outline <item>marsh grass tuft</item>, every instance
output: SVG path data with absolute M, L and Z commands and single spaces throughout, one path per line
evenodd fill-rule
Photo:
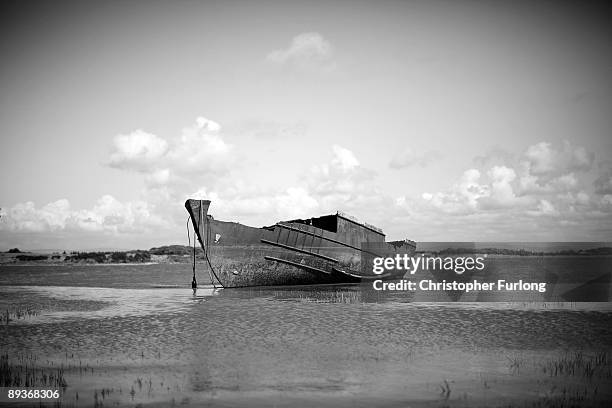
M 52 387 L 66 389 L 67 383 L 64 377 L 64 368 L 62 364 L 60 367 L 39 367 L 37 360 L 33 355 L 20 355 L 16 356 L 15 361 L 11 359 L 8 353 L 0 354 L 0 386 L 5 387 Z
M 444 400 L 448 400 L 450 398 L 451 390 L 448 380 L 444 379 L 442 384 L 439 385 L 439 386 L 441 390 L 440 394 L 444 397 Z
M 509 362 L 509 370 L 510 370 L 512 374 L 519 374 L 520 369 L 524 361 L 517 356 L 511 356 L 513 357 L 507 356 L 506 356 L 506 357 Z
M 33 306 L 29 305 L 24 306 L 12 306 L 6 309 L 5 313 L 3 313 L 2 319 L 3 323 L 8 325 L 11 321 L 24 320 L 38 316 L 40 314 L 40 310 L 36 310 Z
M 567 354 L 559 358 L 549 360 L 543 363 L 542 367 L 542 371 L 550 377 L 563 376 L 571 376 L 582 377 L 589 380 L 595 377 L 603 379 L 608 379 L 612 378 L 612 371 L 610 353 L 606 351 L 599 352 L 593 355 L 585 355 L 582 351 L 577 351 L 571 354 Z

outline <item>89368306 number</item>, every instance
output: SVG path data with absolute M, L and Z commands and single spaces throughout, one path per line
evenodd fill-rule
M 0 402 L 34 401 L 43 400 L 52 400 L 61 398 L 59 389 L 33 388 L 22 388 L 0 387 Z

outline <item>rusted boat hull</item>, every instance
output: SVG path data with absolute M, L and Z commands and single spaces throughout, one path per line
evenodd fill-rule
M 205 254 L 207 266 L 214 278 L 225 287 L 328 284 L 337 283 L 355 283 L 370 279 L 397 278 L 397 274 L 375 275 L 362 264 L 377 255 L 387 256 L 392 253 L 414 253 L 415 244 L 411 241 L 385 243 L 382 231 L 339 214 L 309 219 L 280 222 L 271 227 L 255 228 L 238 223 L 215 220 L 208 212 L 210 200 L 187 200 L 185 206 L 190 215 L 197 238 Z

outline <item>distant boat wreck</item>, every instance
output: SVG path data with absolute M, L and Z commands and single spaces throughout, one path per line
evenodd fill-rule
M 372 271 L 371 260 L 376 256 L 392 256 L 396 254 L 414 254 L 416 243 L 410 240 L 385 242 L 385 235 L 379 228 L 360 222 L 341 212 L 320 217 L 279 222 L 272 226 L 259 228 L 246 226 L 239 223 L 215 220 L 208 212 L 211 201 L 188 199 L 185 204 L 198 240 L 204 252 L 211 275 L 223 286 L 229 288 L 256 286 L 327 284 L 336 283 L 356 283 L 365 280 L 398 278 L 406 271 L 384 273 L 376 276 Z

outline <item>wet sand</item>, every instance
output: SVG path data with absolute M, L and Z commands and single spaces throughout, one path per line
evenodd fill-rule
M 105 283 L 127 271 L 69 268 L 43 275 L 88 282 L 82 286 L 51 286 L 52 281 L 38 280 L 47 285 L 0 286 L 0 310 L 8 310 L 9 322 L 4 321 L 0 330 L 1 353 L 12 373 L 34 371 L 34 378 L 62 377 L 57 386 L 65 385 L 60 406 L 208 406 L 522 406 L 607 406 L 612 399 L 612 310 L 609 304 L 535 303 L 411 303 L 403 295 L 374 293 L 366 285 L 339 285 L 326 287 L 219 290 L 204 286 L 194 295 L 187 286 L 185 268 L 170 272 L 158 281 L 151 277 L 160 271 L 149 266 L 132 266 L 139 279 L 149 273 L 148 287 L 137 287 L 133 277 L 112 285 Z M 152 287 L 179 284 L 173 274 L 185 281 L 185 287 Z M 20 280 L 6 275 L 15 271 L 0 270 L 2 279 Z

